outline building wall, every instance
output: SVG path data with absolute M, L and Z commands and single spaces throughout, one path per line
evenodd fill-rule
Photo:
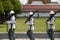
M 51 0 L 51 2 L 57 2 L 57 0 Z
M 41 1 L 34 1 L 29 5 L 42 5 L 44 3 Z
M 49 17 L 49 12 L 36 12 L 33 17 Z M 17 14 L 17 17 L 28 17 L 29 16 L 29 12 L 22 12 L 21 14 Z M 60 13 L 58 13 L 54 16 L 56 17 L 60 17 Z
M 23 13 L 25 10 L 25 12 L 32 11 L 36 11 L 38 8 L 39 10 L 37 11 L 41 12 L 47 12 L 52 11 L 50 10 L 56 11 L 60 9 L 60 5 L 23 5 L 23 11 L 22 9 Z

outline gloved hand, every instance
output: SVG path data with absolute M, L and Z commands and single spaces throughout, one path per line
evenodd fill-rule
M 9 23 L 9 21 L 6 21 L 6 23 Z
M 46 22 L 44 23 L 49 24 L 51 22 Z
M 25 24 L 27 23 L 25 22 L 24 22 Z

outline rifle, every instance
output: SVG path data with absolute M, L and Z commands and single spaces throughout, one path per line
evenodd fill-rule
M 50 20 L 52 20 L 50 19 L 56 15 L 56 12 L 57 14 L 60 10 L 59 8 L 59 10 L 55 12 L 55 14 L 54 14 L 47 19 L 46 22 L 48 22 Z
M 54 14 L 46 20 L 46 32 L 48 27 L 47 21 L 48 22 L 50 20 L 52 20 L 50 19 L 56 15 L 56 12 L 57 14 L 60 10 L 59 8 L 59 10 L 55 12 L 55 14 Z
M 35 10 L 37 11 L 34 11 L 32 15 L 28 17 L 26 21 L 23 23 L 25 23 L 30 20 L 30 18 L 36 13 L 34 12 L 38 12 L 39 9 Z

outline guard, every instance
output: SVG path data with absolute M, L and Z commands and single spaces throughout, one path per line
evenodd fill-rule
M 33 17 L 31 17 L 28 22 L 25 23 L 29 25 L 29 27 L 27 33 L 27 34 L 30 39 L 30 40 L 34 40 L 33 32 L 34 28 L 34 21 Z M 29 16 L 33 15 L 33 12 L 31 12 L 30 11 Z
M 47 32 L 50 39 L 53 40 L 54 40 L 54 31 L 55 27 L 54 23 L 55 19 L 53 15 L 54 15 L 54 11 L 50 11 L 50 16 L 53 16 L 49 22 L 46 23 L 50 25 L 50 26 Z
M 8 33 L 9 40 L 15 40 L 15 31 L 16 25 L 15 14 L 13 10 L 11 10 L 10 13 L 10 20 L 6 22 L 10 25 Z

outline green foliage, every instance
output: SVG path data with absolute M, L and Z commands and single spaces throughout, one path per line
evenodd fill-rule
M 0 1 L 2 1 L 2 3 L 0 3 L 0 5 L 2 7 L 2 9 L 4 9 L 5 12 L 8 13 L 10 12 L 10 10 L 14 10 L 15 11 L 15 13 L 21 13 L 21 10 L 22 10 L 22 6 L 19 0 L 0 0 Z M 0 9 L 1 10 L 1 8 Z M 2 6 L 1 5 L 2 5 Z
M 5 1 L 3 2 L 4 10 L 7 14 L 8 13 L 11 12 L 9 11 L 14 9 L 14 7 L 10 1 Z
M 1 1 L 0 2 L 0 14 L 3 13 L 4 13 L 4 9 Z
M 15 13 L 21 13 L 22 7 L 22 6 L 19 0 L 10 0 L 14 6 L 14 9 Z

